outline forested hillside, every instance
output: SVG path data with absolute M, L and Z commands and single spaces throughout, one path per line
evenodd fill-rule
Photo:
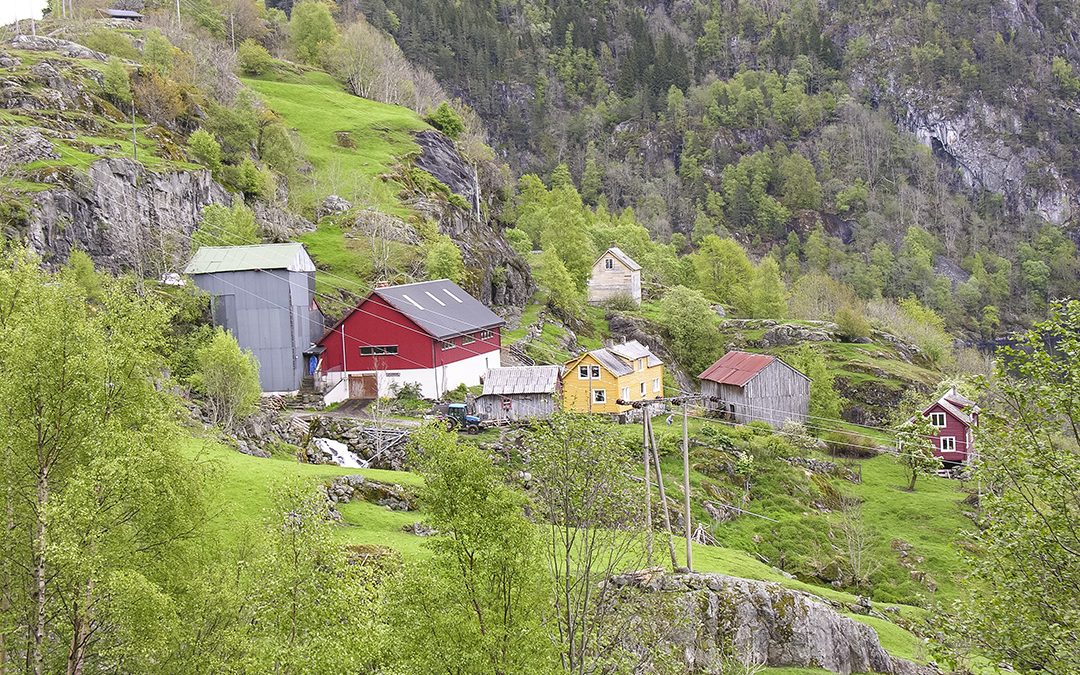
M 1077 126 L 1077 8 L 1066 4 L 993 2 L 899 3 L 727 2 L 427 2 L 423 0 L 341 2 L 340 13 L 362 12 L 483 117 L 503 154 L 515 169 L 546 174 L 565 161 L 587 202 L 618 210 L 629 207 L 658 239 L 684 233 L 696 245 L 707 233 L 729 233 L 758 255 L 775 252 L 793 231 L 802 241 L 819 226 L 831 237 L 832 271 L 864 297 L 917 295 L 968 335 L 998 329 L 993 307 L 1007 327 L 1042 313 L 1046 299 L 1073 291 L 1078 276 L 1071 243 L 1078 193 Z M 912 269 L 899 272 L 881 268 L 884 256 L 904 258 Z M 912 236 L 922 238 L 918 251 L 911 251 Z

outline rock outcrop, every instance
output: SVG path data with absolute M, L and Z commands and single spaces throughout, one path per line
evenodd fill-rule
M 871 627 L 844 616 L 820 598 L 771 583 L 714 574 L 668 574 L 658 568 L 613 577 L 608 583 L 621 590 L 634 590 L 661 596 L 677 619 L 666 636 L 682 652 L 687 672 L 720 673 L 727 660 L 771 666 L 817 667 L 841 674 L 871 672 L 898 675 L 932 675 L 935 669 L 891 656 L 885 650 Z M 615 593 L 612 597 L 625 598 L 623 593 Z
M 73 171 L 57 178 L 61 186 L 37 194 L 29 210 L 26 237 L 30 247 L 50 263 L 64 263 L 73 249 L 85 250 L 96 264 L 113 272 L 139 271 L 148 276 L 176 270 L 188 256 L 191 236 L 199 222 L 201 210 L 208 204 L 230 204 L 232 199 L 228 192 L 214 181 L 208 171 L 176 171 L 153 173 L 137 162 L 125 159 L 105 159 L 92 163 L 86 176 Z
M 471 206 L 468 211 L 442 201 L 422 198 L 411 203 L 417 210 L 438 223 L 440 232 L 450 237 L 461 250 L 470 278 L 465 286 L 484 304 L 498 306 L 524 306 L 536 290 L 528 263 L 509 246 L 498 223 L 490 219 L 481 211 L 479 188 L 475 171 L 457 152 L 449 138 L 437 131 L 423 131 L 414 136 L 422 151 L 415 161 L 417 166 L 431 174 Z

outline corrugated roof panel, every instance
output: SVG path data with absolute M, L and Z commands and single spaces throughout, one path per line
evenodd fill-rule
M 314 272 L 316 267 L 301 243 L 285 243 L 244 246 L 214 247 L 205 246 L 198 249 L 186 267 L 185 274 L 202 274 L 254 270 L 267 270 L 284 269 L 295 272 Z
M 722 384 L 734 385 L 740 387 L 744 386 L 766 367 L 774 361 L 775 357 L 769 355 L 748 353 L 739 351 L 730 351 L 699 375 L 699 379 L 703 379 Z
M 545 393 L 554 393 L 557 389 L 561 369 L 557 366 L 531 366 L 529 367 L 511 367 L 497 368 L 488 370 L 484 378 L 483 395 L 503 395 Z
M 501 326 L 505 321 L 450 280 L 443 279 L 403 285 L 377 288 L 373 292 L 436 339 L 443 339 L 480 330 Z

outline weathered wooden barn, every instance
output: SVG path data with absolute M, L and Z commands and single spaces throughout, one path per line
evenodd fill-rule
M 545 365 L 540 366 L 495 368 L 488 370 L 484 377 L 482 394 L 476 399 L 475 406 L 476 414 L 485 419 L 506 419 L 517 420 L 549 417 L 558 409 L 561 386 L 561 367 Z
M 641 266 L 617 247 L 611 247 L 595 260 L 588 283 L 587 299 L 590 304 L 599 304 L 616 298 L 625 297 L 637 304 L 641 303 Z
M 811 379 L 775 356 L 737 351 L 731 351 L 699 375 L 701 394 L 718 399 L 706 402 L 708 407 L 739 423 L 762 421 L 774 426 L 780 426 L 787 422 L 803 423 L 807 422 Z

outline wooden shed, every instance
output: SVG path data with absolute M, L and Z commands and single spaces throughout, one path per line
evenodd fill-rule
M 482 394 L 476 399 L 475 406 L 476 414 L 485 419 L 507 419 L 516 420 L 549 417 L 557 410 L 561 379 L 561 370 L 559 366 L 540 366 L 495 368 L 488 370 L 484 377 Z
M 707 407 L 739 423 L 762 421 L 774 426 L 780 426 L 787 422 L 803 423 L 807 422 L 811 379 L 775 356 L 735 351 L 731 351 L 699 375 L 702 394 L 717 399 L 707 401 Z
M 588 283 L 587 296 L 589 304 L 600 304 L 621 297 L 627 298 L 639 305 L 641 301 L 641 266 L 620 249 L 612 246 L 594 261 Z

